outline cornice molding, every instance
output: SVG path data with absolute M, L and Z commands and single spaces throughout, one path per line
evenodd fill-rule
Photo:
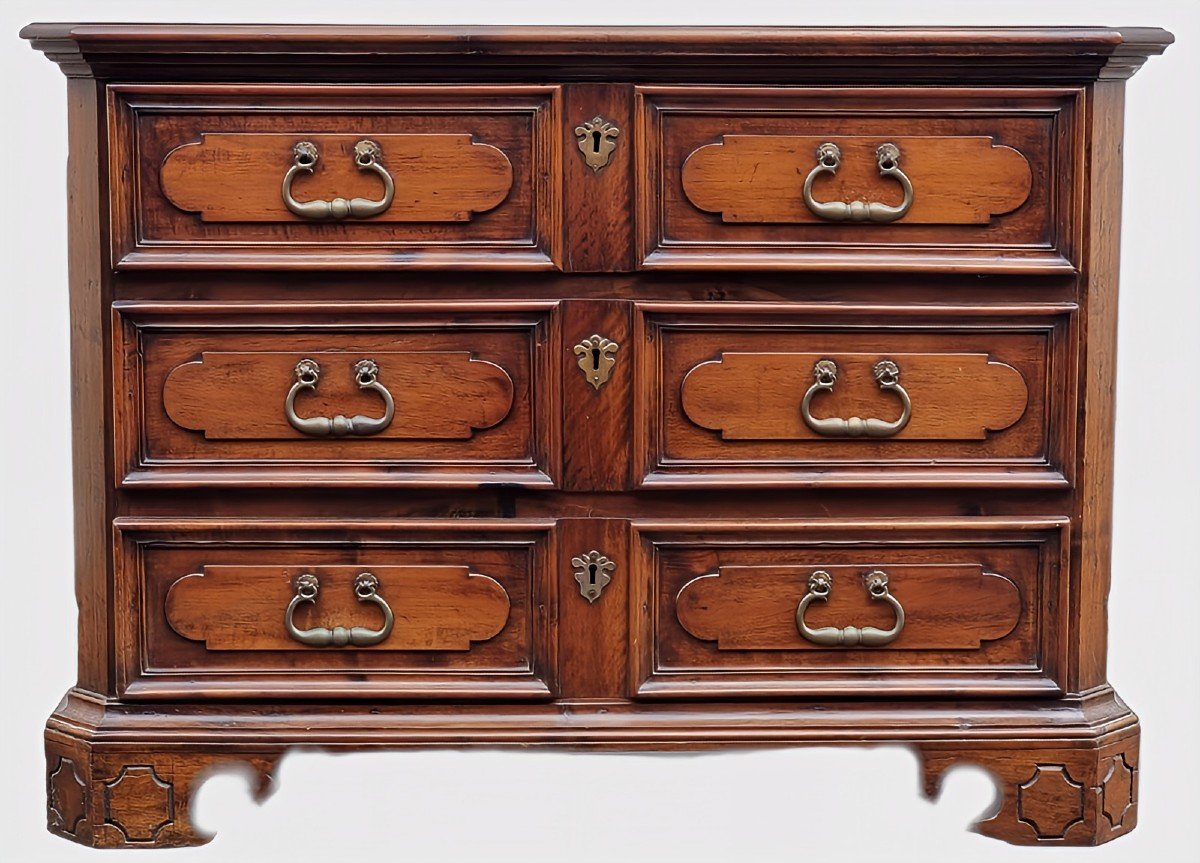
M 914 28 L 436 27 L 291 25 L 109 24 L 34 23 L 20 33 L 72 77 L 93 77 L 109 80 L 301 80 L 310 79 L 406 82 L 578 80 L 815 83 L 834 81 L 842 83 L 1068 83 L 1127 77 L 1174 41 L 1171 34 L 1159 28 Z

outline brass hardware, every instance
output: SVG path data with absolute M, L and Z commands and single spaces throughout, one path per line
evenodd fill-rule
M 591 603 L 596 601 L 605 587 L 611 582 L 612 574 L 616 568 L 616 563 L 597 551 L 593 550 L 585 554 L 572 559 L 571 564 L 575 568 L 574 577 L 580 587 L 581 595 Z
M 620 129 L 600 116 L 596 116 L 590 121 L 582 123 L 573 130 L 578 139 L 577 143 L 586 163 L 595 173 L 608 165 L 611 156 L 617 145 L 616 137 L 620 134 Z
M 832 589 L 832 576 L 827 572 L 818 570 L 811 575 L 808 584 L 808 591 L 800 601 L 796 611 L 796 624 L 801 636 L 811 642 L 824 646 L 871 647 L 889 644 L 899 636 L 905 624 L 905 615 L 902 605 L 889 593 L 887 573 L 879 570 L 871 571 L 863 576 L 864 584 L 872 600 L 887 602 L 895 611 L 896 621 L 892 628 L 886 631 L 873 627 L 847 626 L 841 629 L 834 627 L 809 628 L 804 618 L 808 606 L 816 599 L 827 602 Z
M 383 626 L 376 631 L 362 627 L 346 627 L 338 626 L 331 629 L 320 627 L 303 630 L 297 629 L 293 621 L 295 610 L 302 603 L 315 603 L 319 588 L 319 580 L 316 575 L 309 573 L 300 574 L 295 581 L 295 593 L 287 608 L 285 615 L 285 626 L 289 636 L 303 644 L 319 647 L 368 646 L 380 643 L 390 635 L 394 622 L 394 615 L 388 604 L 377 592 L 379 585 L 378 577 L 369 572 L 362 572 L 354 580 L 354 593 L 359 602 L 372 602 L 380 608 L 384 617 Z
M 355 146 L 354 163 L 359 170 L 375 172 L 384 184 L 384 196 L 377 201 L 361 198 L 346 199 L 339 197 L 332 200 L 297 201 L 292 194 L 292 183 L 299 173 L 312 174 L 320 157 L 317 147 L 310 141 L 299 141 L 293 148 L 294 162 L 285 174 L 282 184 L 282 197 L 288 209 L 296 215 L 313 220 L 356 218 L 368 218 L 385 212 L 393 201 L 395 189 L 392 177 L 379 161 L 382 156 L 381 147 L 373 141 L 361 140 Z
M 291 387 L 285 400 L 285 414 L 292 427 L 305 434 L 316 437 L 341 437 L 349 435 L 365 436 L 379 433 L 386 429 L 392 421 L 395 411 L 394 401 L 389 391 L 377 380 L 379 369 L 374 360 L 364 359 L 354 365 L 353 372 L 359 388 L 373 390 L 381 396 L 385 405 L 384 416 L 376 418 L 359 415 L 349 417 L 338 415 L 332 418 L 320 417 L 301 418 L 295 413 L 295 399 L 302 390 L 315 390 L 321 371 L 318 362 L 307 358 L 300 361 L 295 368 L 296 381 Z
M 895 362 L 885 359 L 875 364 L 873 372 L 880 390 L 895 393 L 902 403 L 902 414 L 896 421 L 892 422 L 874 418 L 815 418 L 811 412 L 811 403 L 815 394 L 823 390 L 833 390 L 839 369 L 834 361 L 824 358 L 814 365 L 814 382 L 805 393 L 801 406 L 801 414 L 808 427 L 818 434 L 833 437 L 889 437 L 898 433 L 907 425 L 912 413 L 911 401 L 906 391 L 899 383 L 900 369 Z
M 905 194 L 900 205 L 892 206 L 877 202 L 852 201 L 848 202 L 817 202 L 812 196 L 812 187 L 815 179 L 822 173 L 836 174 L 841 162 L 841 152 L 835 143 L 822 143 L 817 150 L 817 164 L 806 177 L 803 188 L 803 198 L 810 211 L 820 218 L 832 221 L 845 221 L 885 223 L 900 219 L 909 211 L 914 199 L 913 187 L 909 179 L 899 168 L 900 150 L 894 143 L 883 143 L 876 152 L 877 163 L 881 177 L 891 177 L 899 182 Z
M 588 381 L 597 390 L 608 381 L 617 359 L 612 355 L 619 350 L 619 344 L 597 334 L 593 335 L 574 346 L 573 351 L 577 355 L 579 367 Z

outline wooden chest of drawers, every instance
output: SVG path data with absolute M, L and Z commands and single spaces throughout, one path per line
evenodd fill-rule
M 977 762 L 995 774 L 1003 802 L 980 831 L 1019 844 L 1099 844 L 1131 830 L 1137 821 L 1138 721 L 1106 682 L 1105 654 L 1124 79 L 1172 40 L 1156 29 L 862 30 L 641 30 L 99 25 L 31 25 L 22 33 L 68 74 L 79 676 L 45 731 L 49 828 L 93 846 L 198 844 L 188 810 L 196 779 L 218 762 L 248 761 L 264 778 L 287 748 L 491 744 L 660 749 L 819 743 L 907 743 L 920 750 L 929 795 L 952 763 Z

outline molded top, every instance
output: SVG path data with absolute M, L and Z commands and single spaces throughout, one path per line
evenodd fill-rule
M 1160 28 L 1049 27 L 878 27 L 874 28 L 794 27 L 448 27 L 209 24 L 33 23 L 20 34 L 58 63 L 67 75 L 127 80 L 242 80 L 487 81 L 607 80 L 611 81 L 934 82 L 1074 82 L 1131 76 L 1149 56 L 1161 53 L 1174 37 Z

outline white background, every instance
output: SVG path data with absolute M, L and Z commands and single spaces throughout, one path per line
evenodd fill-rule
M 186 2 L 0 2 L 1 127 L 0 174 L 4 283 L 0 290 L 0 431 L 4 464 L 0 554 L 0 634 L 3 644 L 0 860 L 265 861 L 396 860 L 417 861 L 755 861 L 844 860 L 915 861 L 1199 861 L 1196 821 L 1200 806 L 1200 570 L 1195 542 L 1200 528 L 1200 276 L 1200 127 L 1200 6 L 1193 0 L 974 3 L 925 0 L 805 3 L 749 0 L 543 0 L 536 2 L 257 0 Z M 743 25 L 891 24 L 1154 25 L 1173 30 L 1179 43 L 1147 64 L 1128 86 L 1124 212 L 1110 679 L 1143 720 L 1140 826 L 1132 835 L 1100 849 L 1019 849 L 966 832 L 965 826 L 993 802 L 992 785 L 980 770 L 952 772 L 936 806 L 919 797 L 917 760 L 905 749 L 796 750 L 673 756 L 497 752 L 377 753 L 336 757 L 308 752 L 284 759 L 275 796 L 256 808 L 242 780 L 218 776 L 203 788 L 195 810 L 201 825 L 220 834 L 208 847 L 171 851 L 93 853 L 46 833 L 41 731 L 45 718 L 75 678 L 75 607 L 72 591 L 65 171 L 65 84 L 58 69 L 16 37 L 19 27 L 32 20 L 131 21 Z

